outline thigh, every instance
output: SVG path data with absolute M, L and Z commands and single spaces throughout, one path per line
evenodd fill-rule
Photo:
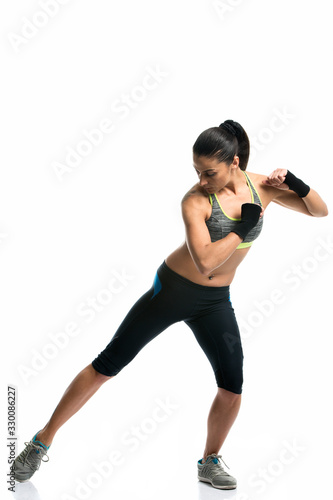
M 156 273 L 153 285 L 146 293 L 142 295 L 132 307 L 120 325 L 109 343 L 93 362 L 93 367 L 99 372 L 105 375 L 111 376 L 116 374 L 134 358 L 143 347 L 168 327 L 174 323 L 180 321 L 186 317 L 193 306 L 191 297 L 169 280 L 168 280 L 161 271 L 160 276 Z
M 198 317 L 184 321 L 192 330 L 199 344 L 205 353 L 213 369 L 218 387 L 240 394 L 242 392 L 243 376 L 243 354 L 240 333 L 235 315 L 230 301 L 223 303 L 218 307 L 211 311 Z

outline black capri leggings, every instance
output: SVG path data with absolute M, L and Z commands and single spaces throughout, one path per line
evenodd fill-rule
M 157 270 L 152 287 L 140 297 L 130 310 L 119 327 L 108 345 L 94 360 L 92 364 L 95 370 L 107 376 L 114 376 L 133 359 L 144 346 L 168 327 L 176 322 L 183 321 L 190 327 L 212 366 L 216 378 L 217 386 L 238 394 L 242 393 L 243 373 L 243 354 L 239 330 L 232 305 L 230 301 L 229 286 L 215 287 L 199 285 L 183 277 L 169 268 L 164 261 Z

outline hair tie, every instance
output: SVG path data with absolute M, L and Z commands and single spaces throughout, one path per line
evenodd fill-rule
M 228 131 L 231 135 L 236 136 L 235 130 L 233 128 L 230 124 L 226 123 L 222 123 L 218 126 L 222 128 L 223 128 Z

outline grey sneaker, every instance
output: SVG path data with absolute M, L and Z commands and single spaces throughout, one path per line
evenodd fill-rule
M 29 480 L 32 476 L 39 468 L 42 461 L 46 462 L 50 459 L 46 453 L 49 448 L 39 441 L 36 440 L 37 433 L 30 442 L 25 442 L 26 447 L 16 459 L 14 463 L 15 467 L 15 480 L 19 482 L 24 482 Z M 44 457 L 47 457 L 47 460 L 44 460 Z
M 207 482 L 211 483 L 212 486 L 219 489 L 235 489 L 237 485 L 236 479 L 227 473 L 223 468 L 219 460 L 220 459 L 223 461 L 221 455 L 213 454 L 207 456 L 205 463 L 202 464 L 200 459 L 198 462 L 198 478 L 200 481 Z M 223 462 L 226 466 L 228 466 Z

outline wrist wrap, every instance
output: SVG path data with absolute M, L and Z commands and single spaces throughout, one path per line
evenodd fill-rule
M 253 203 L 246 203 L 242 204 L 241 213 L 241 221 L 237 224 L 236 228 L 231 231 L 237 234 L 244 240 L 246 236 L 257 223 L 259 219 L 262 208 L 258 205 Z
M 285 179 L 285 183 L 288 185 L 289 189 L 294 191 L 298 196 L 302 198 L 306 196 L 309 192 L 311 188 L 300 179 L 298 178 L 288 170 Z

